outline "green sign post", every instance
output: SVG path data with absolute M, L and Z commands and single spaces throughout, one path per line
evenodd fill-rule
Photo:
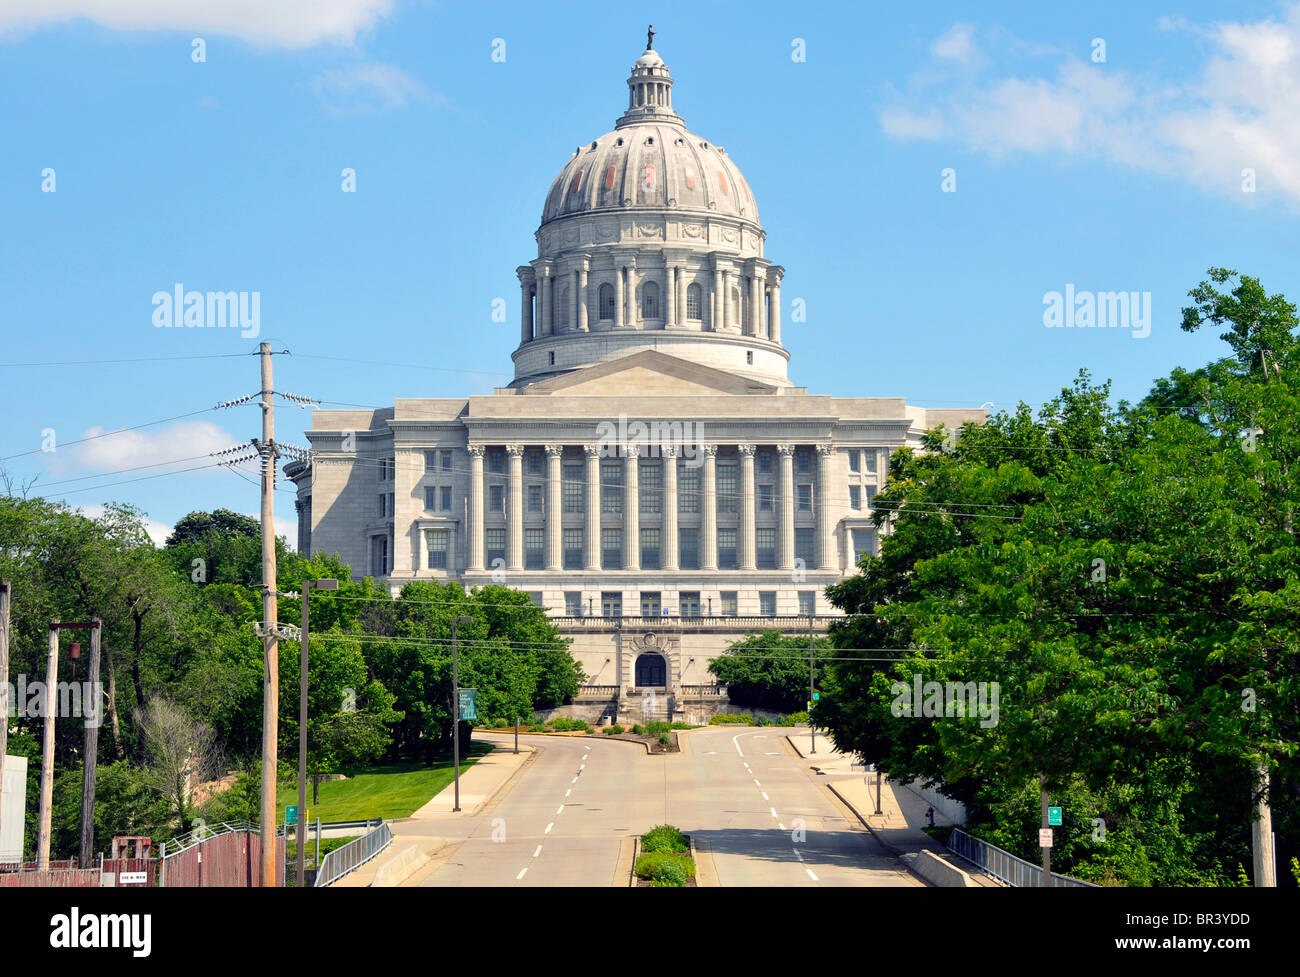
M 478 719 L 476 707 L 476 689 L 470 688 L 463 688 L 459 690 L 459 705 L 460 719 L 463 721 L 475 721 Z
M 298 807 L 295 805 L 287 805 L 285 812 L 285 821 L 286 825 L 296 825 L 298 822 Z
M 1063 822 L 1062 817 L 1062 808 L 1058 806 L 1049 806 L 1048 811 L 1048 816 L 1049 826 L 1055 827 L 1062 826 Z

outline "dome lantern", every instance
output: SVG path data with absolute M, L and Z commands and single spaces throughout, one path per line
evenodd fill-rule
M 652 24 L 647 31 L 647 48 L 633 66 L 631 75 L 627 81 L 629 92 L 628 110 L 616 121 L 616 129 L 646 121 L 684 125 L 684 121 L 673 111 L 671 92 L 673 82 L 667 66 L 652 46 L 654 33 Z

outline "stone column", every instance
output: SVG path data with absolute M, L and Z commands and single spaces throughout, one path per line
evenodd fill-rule
M 787 443 L 777 445 L 779 461 L 779 482 L 778 486 L 779 506 L 779 534 L 780 540 L 779 567 L 783 570 L 792 570 L 794 566 L 794 520 L 795 506 L 793 472 L 793 458 L 794 446 Z
M 771 280 L 769 288 L 771 296 L 769 324 L 769 338 L 777 344 L 781 344 L 781 322 L 780 275 L 778 274 Z
M 569 312 L 569 330 L 575 332 L 579 330 L 580 313 L 580 280 L 581 274 L 580 270 L 576 269 L 569 275 L 572 295 Z
M 471 458 L 470 508 L 468 531 L 469 553 L 469 565 L 467 569 L 471 571 L 484 571 L 484 527 L 483 523 L 484 503 L 484 460 L 485 446 L 481 444 L 471 444 L 468 448 Z
M 620 328 L 624 326 L 625 322 L 625 267 L 621 265 L 616 265 L 615 303 L 613 328 Z
M 761 269 L 756 269 L 751 280 L 751 291 L 750 334 L 761 338 L 766 336 L 764 309 L 765 282 L 761 274 Z
M 548 286 L 550 281 L 548 269 L 544 267 L 538 267 L 536 280 L 538 300 L 537 320 L 535 333 L 539 337 L 550 335 L 550 296 Z
M 687 326 L 686 294 L 690 284 L 686 281 L 685 266 L 678 266 L 677 312 L 676 321 L 679 326 Z
M 521 345 L 526 344 L 532 340 L 533 321 L 532 306 L 532 299 L 533 285 L 529 277 L 525 277 L 523 267 L 518 272 L 521 288 Z
M 710 328 L 715 332 L 722 332 L 724 327 L 725 313 L 725 305 L 722 298 L 723 284 L 723 273 L 720 269 L 714 268 L 714 282 L 712 292 Z
M 828 444 L 819 444 L 816 449 L 818 458 L 817 473 L 816 535 L 818 542 L 818 569 L 833 569 L 834 549 L 834 531 L 838 521 L 836 514 L 832 512 L 832 497 L 831 474 L 833 447 Z
M 508 457 L 507 540 L 507 570 L 520 572 L 523 568 L 523 485 L 522 464 L 523 446 L 519 444 L 509 444 L 506 448 Z
M 588 262 L 584 257 L 577 272 L 578 289 L 577 294 L 579 310 L 577 325 L 578 331 L 589 331 L 588 292 Z
M 639 535 L 639 447 L 637 451 L 625 452 L 625 466 L 624 483 L 625 487 L 624 514 L 624 568 L 630 570 L 640 570 Z
M 586 496 L 586 570 L 591 571 L 601 569 L 600 512 L 600 449 L 598 445 L 584 445 L 586 461 L 587 490 Z
M 716 485 L 716 461 L 717 445 L 710 444 L 703 447 L 705 459 L 703 486 L 703 498 L 701 504 L 701 570 L 717 570 Z
M 666 289 L 663 298 L 664 305 L 663 314 L 666 329 L 674 328 L 677 323 L 677 305 L 676 296 L 678 287 L 677 280 L 677 266 L 669 263 L 666 267 Z
M 547 457 L 547 507 L 545 515 L 547 538 L 547 548 L 546 565 L 548 570 L 555 571 L 562 569 L 562 446 L 553 444 L 546 447 Z
M 741 515 L 739 564 L 742 570 L 756 570 L 756 556 L 754 456 L 755 446 L 751 444 L 739 444 L 738 449 L 741 461 L 740 479 L 741 501 Z
M 663 493 L 661 564 L 663 570 L 668 571 L 678 570 L 678 566 L 677 457 L 680 447 L 674 444 L 661 446 Z
M 629 260 L 627 268 L 627 283 L 626 296 L 627 306 L 625 318 L 626 325 L 633 328 L 637 327 L 639 321 L 636 298 L 637 286 L 637 274 L 634 260 Z

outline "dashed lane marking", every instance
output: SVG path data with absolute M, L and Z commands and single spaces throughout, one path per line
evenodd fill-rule
M 527 867 L 523 868 L 516 877 L 516 880 L 522 880 L 527 871 Z

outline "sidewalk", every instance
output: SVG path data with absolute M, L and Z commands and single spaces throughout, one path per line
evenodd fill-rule
M 442 815 L 456 816 L 477 814 L 482 808 L 515 774 L 534 753 L 534 746 L 520 745 L 518 754 L 513 753 L 513 731 L 509 739 L 493 736 L 485 740 L 494 746 L 493 750 L 475 762 L 473 766 L 462 769 L 460 780 L 460 813 L 453 812 L 455 796 L 455 784 L 450 784 L 409 817 L 396 822 L 429 820 Z M 485 731 L 475 730 L 475 736 L 482 737 Z
M 965 871 L 979 887 L 1001 887 L 1001 883 L 985 874 L 977 867 L 954 854 L 923 830 L 928 823 L 926 812 L 929 804 L 917 794 L 895 781 L 883 778 L 880 789 L 880 815 L 876 814 L 876 774 L 852 769 L 857 762 L 853 756 L 835 751 L 833 740 L 819 731 L 816 740 L 816 754 L 810 753 L 810 735 L 803 730 L 786 738 L 797 754 L 808 761 L 812 768 L 826 777 L 828 788 L 848 807 L 886 849 L 899 858 L 911 869 L 917 855 L 922 851 L 928 851 Z M 950 826 L 953 822 L 936 811 L 933 819 L 936 827 Z

